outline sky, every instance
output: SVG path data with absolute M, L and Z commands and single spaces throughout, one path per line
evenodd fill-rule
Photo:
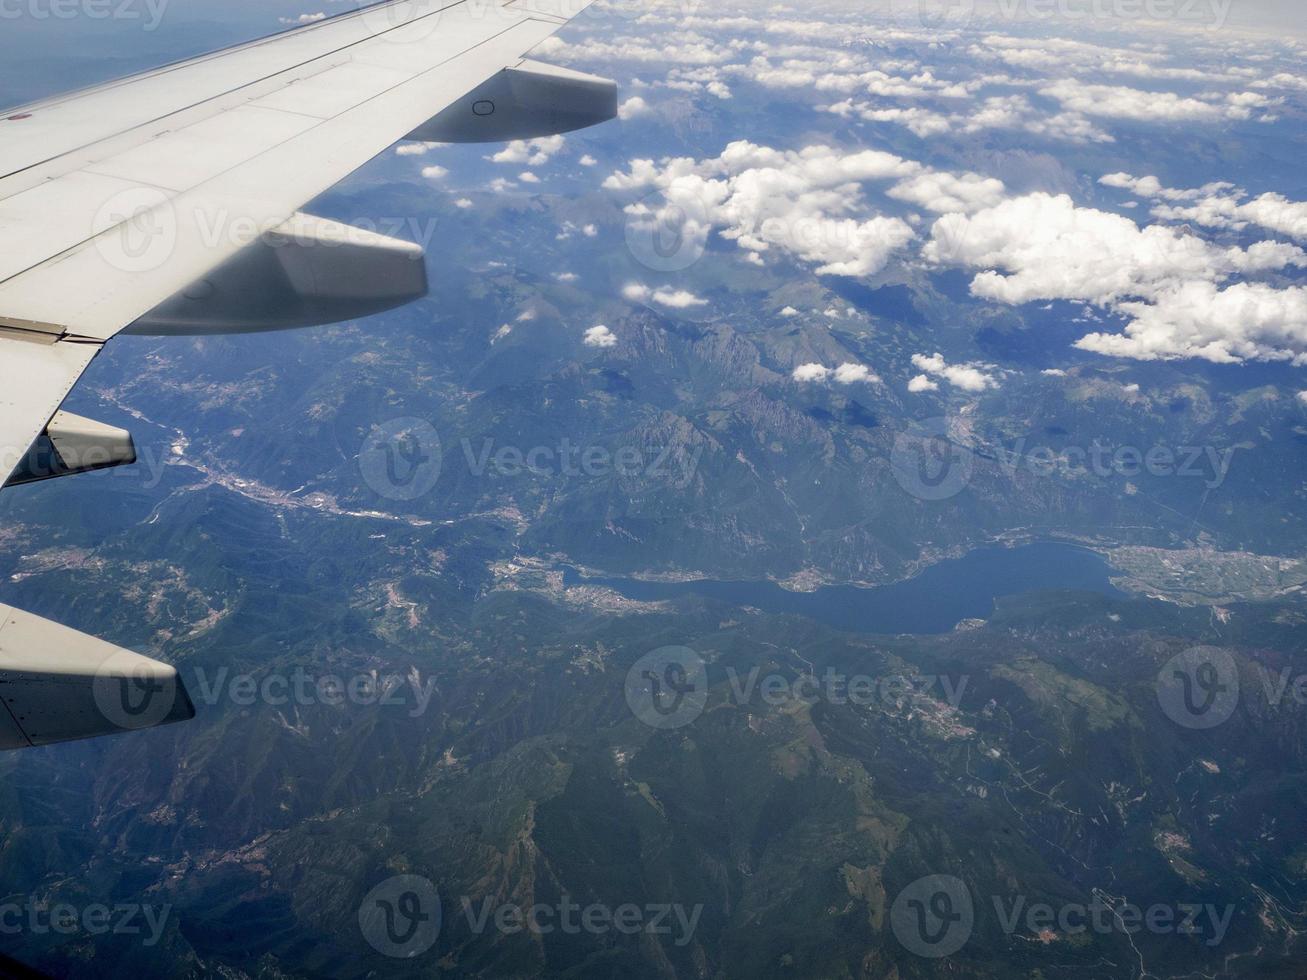
M 1078 25 L 1090 25 L 1097 28 L 1110 28 L 1115 24 L 1149 17 L 1162 26 L 1171 23 L 1202 29 L 1228 27 L 1279 34 L 1288 31 L 1307 37 L 1307 14 L 1300 0 L 1018 0 L 937 0 L 922 0 L 921 6 L 933 13 L 963 10 L 974 5 L 978 13 L 988 13 L 992 16 L 1013 16 L 1020 19 L 1061 26 L 1063 30 L 1074 31 Z M 904 0 L 903 6 L 916 6 L 916 0 Z M 894 5 L 899 0 L 885 0 Z
M 0 106 L 11 106 L 40 97 L 282 30 L 305 16 L 333 15 L 349 8 L 342 0 L 19 0 L 0 0 Z M 1194 32 L 1219 40 L 1223 33 L 1248 30 L 1307 37 L 1307 13 L 1301 0 L 833 0 L 812 4 L 782 4 L 767 0 L 735 3 L 782 19 L 850 10 L 909 25 L 1002 24 L 1033 26 L 1058 34 L 1074 35 L 1087 29 L 1130 31 L 1144 23 Z M 647 0 L 608 0 L 625 15 L 651 8 Z M 716 0 L 675 0 L 674 6 L 701 13 L 717 6 Z

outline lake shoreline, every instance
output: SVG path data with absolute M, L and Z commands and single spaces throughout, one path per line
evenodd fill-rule
M 997 599 L 1026 592 L 1071 590 L 1096 592 L 1111 598 L 1128 598 L 1112 581 L 1121 575 L 1100 553 L 1079 543 L 1047 541 L 1007 546 L 992 544 L 972 548 L 960 557 L 937 560 L 911 578 L 872 587 L 843 584 L 821 586 L 808 591 L 792 591 L 773 580 L 704 580 L 656 581 L 645 578 L 586 574 L 575 566 L 561 565 L 564 586 L 598 586 L 635 601 L 647 602 L 697 596 L 772 613 L 795 613 L 848 631 L 887 634 L 935 634 L 949 632 L 966 619 L 989 619 Z

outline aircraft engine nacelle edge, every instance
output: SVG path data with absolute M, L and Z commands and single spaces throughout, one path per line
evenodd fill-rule
M 148 336 L 189 336 L 262 332 L 324 325 L 384 312 L 426 296 L 429 288 L 423 247 L 414 243 L 306 213 L 297 213 L 257 241 L 129 326 L 123 333 Z
M 63 411 L 56 413 L 5 483 L 5 487 L 20 485 L 135 463 L 137 458 L 133 439 L 128 431 Z
M 410 133 L 406 139 L 420 141 L 466 143 L 498 142 L 556 135 L 592 126 L 615 118 L 618 111 L 618 86 L 611 80 L 538 62 L 525 60 L 515 66 L 506 68 Z
M 196 711 L 176 668 L 10 606 L 0 604 L 0 751 L 35 747 L 154 727 L 191 720 Z

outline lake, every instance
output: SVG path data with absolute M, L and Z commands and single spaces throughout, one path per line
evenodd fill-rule
M 572 568 L 564 568 L 564 582 L 568 585 L 587 584 L 607 587 L 632 600 L 653 601 L 696 595 L 736 605 L 754 607 L 769 613 L 790 613 L 806 616 L 842 630 L 885 634 L 949 632 L 963 619 L 989 617 L 997 598 L 1031 591 L 1064 590 L 1088 591 L 1119 598 L 1125 595 L 1111 584 L 1112 567 L 1100 556 L 1079 546 L 1048 542 L 1011 548 L 989 547 L 977 549 L 960 558 L 939 562 L 912 579 L 879 587 L 829 586 L 805 593 L 792 592 L 768 581 L 720 581 L 656 582 L 610 577 L 583 578 Z

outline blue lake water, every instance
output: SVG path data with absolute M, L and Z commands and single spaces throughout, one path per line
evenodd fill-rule
M 1077 546 L 1057 543 L 1038 543 L 1012 548 L 987 547 L 974 550 L 961 558 L 937 563 L 911 579 L 880 587 L 827 586 L 807 593 L 794 593 L 768 581 L 727 581 L 651 582 L 626 578 L 583 578 L 573 569 L 564 569 L 565 585 L 589 584 L 605 586 L 632 600 L 653 601 L 695 595 L 771 613 L 801 614 L 842 630 L 875 633 L 940 633 L 949 631 L 965 618 L 988 618 L 998 597 L 1044 590 L 1082 590 L 1115 597 L 1125 596 L 1111 584 L 1112 567 L 1097 554 Z

